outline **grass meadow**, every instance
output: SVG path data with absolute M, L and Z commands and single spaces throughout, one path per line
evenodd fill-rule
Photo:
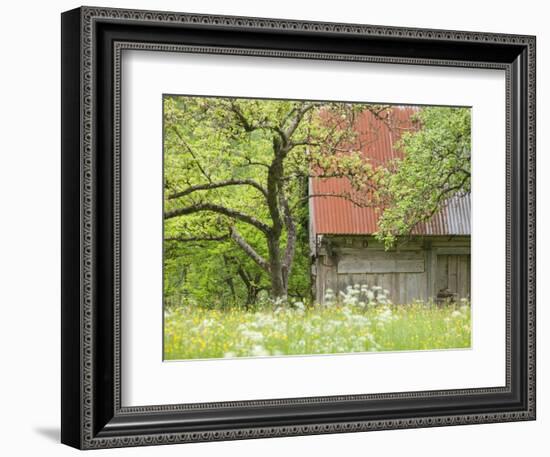
M 298 306 L 249 311 L 236 307 L 224 310 L 187 306 L 166 309 L 164 319 L 164 355 L 166 360 L 275 356 L 348 353 L 380 351 L 399 351 L 470 348 L 471 342 L 471 319 L 470 306 L 467 302 L 438 306 L 419 303 L 407 305 L 382 305 L 367 307 L 339 304 L 327 307 L 317 306 L 307 307 L 298 302 Z

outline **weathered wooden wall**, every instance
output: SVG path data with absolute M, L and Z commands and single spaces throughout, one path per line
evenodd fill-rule
M 447 289 L 458 294 L 459 297 L 469 297 L 470 293 L 470 255 L 444 254 L 439 254 L 437 257 L 437 264 L 436 291 Z
M 319 244 L 313 270 L 315 281 L 315 293 L 317 300 L 322 302 L 328 288 L 336 292 L 343 290 L 350 285 L 360 284 L 377 285 L 389 291 L 391 300 L 395 303 L 409 303 L 415 300 L 435 299 L 440 290 L 447 289 L 461 297 L 470 297 L 470 240 L 469 236 L 453 237 L 417 237 L 405 242 L 399 243 L 395 250 L 385 251 L 383 245 L 370 236 L 329 237 L 325 236 Z

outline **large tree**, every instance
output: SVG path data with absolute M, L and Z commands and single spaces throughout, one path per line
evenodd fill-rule
M 226 268 L 247 271 L 239 277 L 255 290 L 262 286 L 254 273 L 254 266 L 267 276 L 271 297 L 286 299 L 306 200 L 320 196 L 308 193 L 308 178 L 313 177 L 340 177 L 349 180 L 352 191 L 345 194 L 324 194 L 325 197 L 350 198 L 359 205 L 374 203 L 379 170 L 371 165 L 360 153 L 359 134 L 355 127 L 356 114 L 367 109 L 377 114 L 387 108 L 371 105 L 321 102 L 235 99 L 169 96 L 164 101 L 165 175 L 165 233 L 168 242 L 219 243 L 230 241 L 241 255 L 226 255 Z

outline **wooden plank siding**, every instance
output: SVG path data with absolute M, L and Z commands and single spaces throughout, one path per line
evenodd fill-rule
M 437 258 L 438 278 L 436 286 L 437 291 L 447 289 L 454 293 L 458 294 L 459 298 L 469 298 L 470 294 L 470 255 L 448 254 L 439 254 Z
M 314 262 L 313 274 L 316 300 L 322 303 L 328 287 L 336 293 L 356 284 L 382 287 L 390 292 L 390 298 L 395 303 L 410 303 L 415 300 L 427 300 L 435 297 L 440 289 L 448 289 L 462 297 L 470 297 L 470 236 L 443 237 L 445 236 L 418 237 L 398 243 L 397 249 L 387 250 L 371 236 L 324 236 Z

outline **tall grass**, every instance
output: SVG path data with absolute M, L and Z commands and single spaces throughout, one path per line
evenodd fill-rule
M 164 347 L 164 359 L 173 360 L 214 358 L 349 353 L 359 352 L 470 348 L 471 336 L 470 307 L 467 303 L 461 306 L 447 305 L 439 307 L 416 303 L 409 305 L 382 305 L 364 308 L 348 305 L 337 305 L 326 307 L 281 307 L 274 310 L 247 311 L 239 308 L 225 310 L 209 309 L 189 306 L 165 310 Z

